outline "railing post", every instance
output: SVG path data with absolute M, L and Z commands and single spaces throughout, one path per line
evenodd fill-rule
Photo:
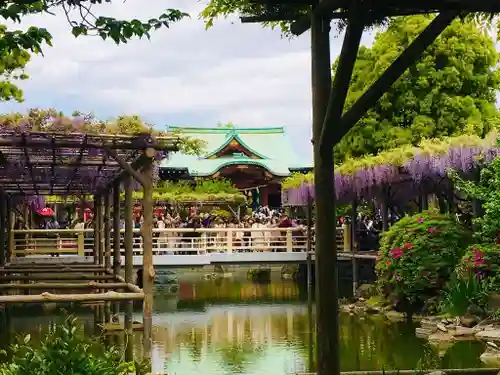
M 84 235 L 84 231 L 82 230 L 83 231 L 79 231 L 77 235 L 77 250 L 78 256 L 85 256 L 85 248 Z
M 351 239 L 352 241 L 351 235 L 350 224 L 346 223 L 342 225 L 343 235 L 343 251 L 346 252 L 351 252 Z
M 230 254 L 233 252 L 233 228 L 228 228 L 227 232 L 226 233 L 227 249 L 227 253 Z
M 14 234 L 15 218 L 15 214 L 13 210 L 12 209 L 12 203 L 10 199 L 8 199 L 7 202 L 7 210 L 8 220 L 7 225 L 9 244 L 7 251 L 6 261 L 9 262 L 11 261 L 12 254 L 15 254 L 15 239 Z
M 287 228 L 286 233 L 286 251 L 289 252 L 293 252 L 293 233 L 291 228 Z

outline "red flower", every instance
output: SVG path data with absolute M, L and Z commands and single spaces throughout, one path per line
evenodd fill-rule
M 402 246 L 406 249 L 412 249 L 413 247 L 413 245 L 412 244 L 407 242 L 408 243 L 406 243 Z
M 391 263 L 391 262 L 388 258 L 386 261 L 387 266 L 388 265 L 392 264 Z
M 437 228 L 435 227 L 430 227 L 432 228 L 428 228 L 428 233 L 433 233 L 437 231 Z
M 396 249 L 394 249 L 389 252 L 391 256 L 393 259 L 397 259 L 402 257 L 404 253 L 402 249 L 398 248 Z
M 420 223 L 420 224 L 424 222 L 424 220 L 421 216 L 419 219 L 418 217 L 418 223 Z

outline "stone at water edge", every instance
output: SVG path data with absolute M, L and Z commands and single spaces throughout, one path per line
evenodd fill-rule
M 463 327 L 459 327 L 456 327 L 454 332 L 452 332 L 452 335 L 455 337 L 467 337 L 471 336 L 471 337 L 475 335 L 475 331 L 473 328 Z
M 498 327 L 495 329 L 486 329 L 482 331 L 476 333 L 475 337 L 478 339 L 482 340 L 493 341 L 500 341 L 500 330 Z
M 486 350 L 480 357 L 481 362 L 493 367 L 499 367 L 500 365 L 500 352 L 496 351 L 494 351 Z
M 446 372 L 439 370 L 435 370 L 437 371 L 433 371 L 425 375 L 447 375 Z
M 439 331 L 443 332 L 447 332 L 448 330 L 446 326 L 442 323 L 438 323 L 436 326 Z
M 471 328 L 475 326 L 480 321 L 478 318 L 478 317 L 471 315 L 467 315 L 459 318 L 460 320 L 460 324 L 461 326 Z

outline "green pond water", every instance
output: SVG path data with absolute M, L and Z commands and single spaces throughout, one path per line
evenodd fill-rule
M 170 375 L 211 375 L 234 374 L 261 375 L 281 375 L 314 370 L 314 362 L 311 357 L 315 339 L 311 333 L 310 321 L 314 322 L 314 313 L 309 317 L 305 293 L 292 282 L 274 281 L 264 286 L 243 280 L 227 279 L 206 281 L 201 278 L 181 281 L 179 293 L 174 296 L 161 289 L 157 289 L 153 325 L 153 371 L 166 372 Z M 457 368 L 485 367 L 478 359 L 484 348 L 483 344 L 476 342 L 458 342 L 451 346 L 433 347 L 424 340 L 415 337 L 413 324 L 395 323 L 379 316 L 363 318 L 341 314 L 340 341 L 341 371 L 387 369 Z M 41 336 L 57 319 L 53 311 L 35 316 L 33 310 L 12 313 L 9 332 L 3 327 L 0 335 L 4 346 L 16 334 L 30 333 L 34 339 Z M 91 332 L 92 314 L 82 313 L 81 318 Z M 140 354 L 140 334 L 135 334 L 136 352 Z

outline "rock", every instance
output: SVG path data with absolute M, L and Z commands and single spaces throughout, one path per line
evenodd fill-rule
M 437 371 L 433 371 L 425 375 L 447 375 L 446 372 L 439 370 L 435 370 Z
M 453 336 L 448 333 L 441 332 L 437 332 L 432 334 L 431 334 L 428 339 L 429 342 L 453 342 L 454 340 Z
M 358 299 L 359 302 L 364 302 L 365 300 L 365 298 L 361 297 L 359 298 Z
M 463 327 L 462 327 L 458 326 L 460 327 L 456 327 L 455 331 L 451 334 L 455 337 L 466 337 L 471 336 L 471 337 L 475 335 L 475 331 L 473 328 Z
M 495 367 L 499 367 L 500 365 L 500 352 L 487 350 L 487 351 L 483 353 L 480 357 L 480 360 L 484 363 L 490 366 Z
M 367 306 L 365 310 L 365 313 L 370 314 L 376 314 L 380 313 L 380 310 L 376 308 L 371 306 Z
M 436 332 L 438 330 L 436 322 L 432 321 L 425 319 L 427 320 L 423 320 L 420 322 L 420 326 L 421 328 L 431 332 L 432 333 Z
M 374 296 L 376 292 L 376 287 L 372 284 L 361 284 L 356 291 L 356 297 L 361 298 L 368 299 L 373 296 Z
M 447 332 L 448 330 L 444 324 L 440 323 L 439 322 L 436 326 L 439 331 L 443 332 Z
M 475 337 L 478 339 L 488 341 L 500 341 L 500 329 L 496 328 L 498 329 L 486 329 L 482 331 L 476 333 Z
M 392 311 L 386 311 L 384 314 L 389 320 L 394 321 L 401 321 L 405 319 L 405 314 L 401 312 L 394 311 L 390 310 Z
M 427 329 L 419 327 L 418 326 L 415 330 L 415 334 L 417 337 L 424 338 L 428 338 L 433 332 Z
M 484 310 L 476 305 L 472 304 L 467 308 L 465 316 L 472 316 L 479 317 L 483 317 L 486 315 Z
M 428 299 L 427 299 L 424 304 L 422 308 L 421 313 L 425 315 L 429 315 L 436 314 L 439 310 L 439 301 L 438 297 L 432 297 Z
M 464 315 L 466 316 L 460 317 L 460 324 L 461 326 L 471 328 L 475 326 L 479 321 L 478 317 L 477 316 L 469 315 Z

